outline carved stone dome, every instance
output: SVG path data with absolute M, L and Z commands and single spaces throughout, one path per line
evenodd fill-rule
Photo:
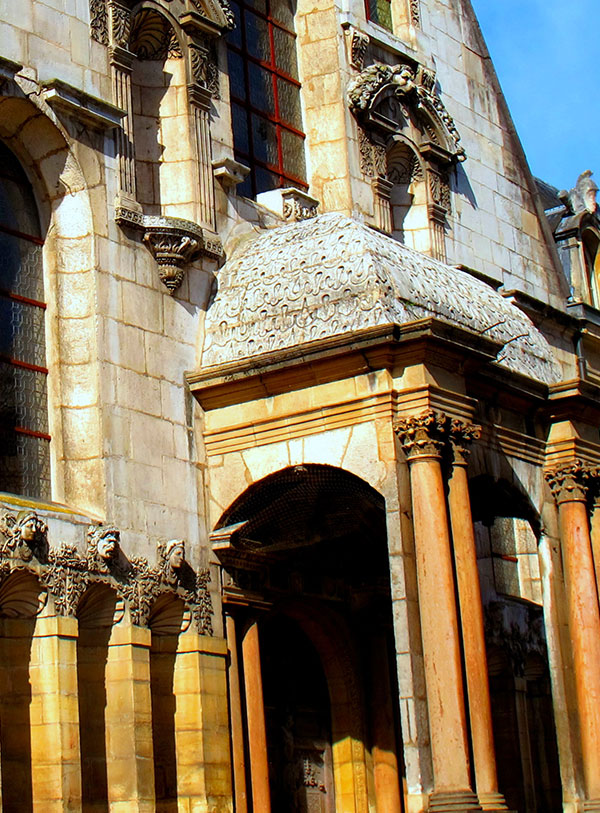
M 333 213 L 267 230 L 241 246 L 219 272 L 217 293 L 207 313 L 202 362 L 203 367 L 249 358 L 320 339 L 343 335 L 368 327 L 407 323 L 430 317 L 473 331 L 504 344 L 496 360 L 502 366 L 547 384 L 560 380 L 560 371 L 548 343 L 525 314 L 489 286 L 466 273 L 417 252 L 347 216 Z

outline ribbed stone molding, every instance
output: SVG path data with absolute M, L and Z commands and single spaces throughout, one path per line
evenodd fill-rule
M 466 790 L 465 791 L 443 792 L 435 792 L 431 794 L 428 811 L 428 813 L 471 813 L 471 811 L 482 811 L 476 796 L 472 791 Z

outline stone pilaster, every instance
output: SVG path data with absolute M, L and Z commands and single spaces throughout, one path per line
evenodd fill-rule
M 110 809 L 116 813 L 152 813 L 155 809 L 154 771 L 150 679 L 150 657 L 151 631 L 123 621 L 113 628 L 109 642 L 106 669 L 107 706 L 106 713 L 108 786 Z
M 394 427 L 409 463 L 420 611 L 434 780 L 429 806 L 431 813 L 463 813 L 482 809 L 470 786 L 470 777 L 459 629 L 449 528 L 441 461 L 442 451 L 448 438 L 449 420 L 443 413 L 429 410 L 418 416 L 400 419 Z
M 584 804 L 584 811 L 600 811 L 600 615 L 586 500 L 589 488 L 598 482 L 599 470 L 575 460 L 570 463 L 546 472 L 546 478 L 558 505 L 560 534 L 565 576 L 570 634 L 572 644 L 573 664 L 578 704 L 586 798 Z
M 483 810 L 508 810 L 503 795 L 499 794 L 493 733 L 484 632 L 484 621 L 469 493 L 467 469 L 471 443 L 480 437 L 480 427 L 454 418 L 450 425 L 450 441 L 452 452 L 452 472 L 449 482 L 449 492 L 448 497 L 461 620 L 461 627 L 469 708 L 469 713 L 477 795 Z

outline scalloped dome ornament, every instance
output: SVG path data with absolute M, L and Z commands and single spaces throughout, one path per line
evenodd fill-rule
M 244 243 L 219 272 L 219 288 L 207 315 L 202 361 L 204 367 L 252 358 L 324 338 L 347 335 L 361 329 L 391 324 L 404 325 L 429 316 L 486 336 L 503 345 L 496 362 L 501 366 L 549 385 L 562 378 L 549 344 L 525 314 L 489 286 L 466 273 L 420 253 L 344 215 L 331 213 L 269 230 Z

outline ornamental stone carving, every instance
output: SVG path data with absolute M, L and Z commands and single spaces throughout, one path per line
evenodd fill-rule
M 207 232 L 201 227 L 190 221 L 175 217 L 147 215 L 124 206 L 119 206 L 116 210 L 115 220 L 121 225 L 143 232 L 143 239 L 157 262 L 159 276 L 171 296 L 175 293 L 183 279 L 185 267 L 200 254 L 213 258 L 220 258 L 222 254 L 222 246 L 218 237 Z
M 408 461 L 424 457 L 441 457 L 444 446 L 448 438 L 449 419 L 444 413 L 429 409 L 417 416 L 399 418 L 395 424 L 394 430 L 406 455 Z
M 90 8 L 90 26 L 92 39 L 103 45 L 108 45 L 109 41 L 108 32 L 108 13 L 106 0 L 90 0 L 89 6 Z
M 365 66 L 365 58 L 370 39 L 368 35 L 356 29 L 352 28 L 349 32 L 350 42 L 350 65 L 361 72 Z
M 431 141 L 446 153 L 446 160 L 464 161 L 467 155 L 460 143 L 460 136 L 453 120 L 435 90 L 435 73 L 423 67 L 415 71 L 411 66 L 405 64 L 391 65 L 376 63 L 365 68 L 349 86 L 347 96 L 350 108 L 367 131 L 384 135 L 403 131 L 411 110 Z
M 561 200 L 566 200 L 569 208 L 572 214 L 581 214 L 587 212 L 591 214 L 595 214 L 598 208 L 597 199 L 598 187 L 592 177 L 593 174 L 591 170 L 586 170 L 579 176 L 575 187 L 567 193 L 560 193 Z
M 487 285 L 464 272 L 415 251 L 357 221 L 335 212 L 267 230 L 243 244 L 220 270 L 218 291 L 207 313 L 202 366 L 221 364 L 293 347 L 318 339 L 346 335 L 365 328 L 391 324 L 404 325 L 429 316 L 485 336 L 504 345 L 496 360 L 501 366 L 548 384 L 559 381 L 561 373 L 546 340 L 524 313 Z
M 5 541 L 0 548 L 0 552 L 7 554 L 13 558 L 17 558 L 25 562 L 29 562 L 35 557 L 38 561 L 43 562 L 47 560 L 48 545 L 47 538 L 48 528 L 45 522 L 33 511 L 24 510 L 16 514 L 8 512 L 3 516 L 0 522 L 0 531 L 5 536 Z
M 189 46 L 190 62 L 192 75 L 195 82 L 210 93 L 214 99 L 220 99 L 219 76 L 216 53 L 213 42 L 206 41 Z
M 123 48 L 128 48 L 131 32 L 131 10 L 126 6 L 114 0 L 110 0 L 111 41 L 111 45 Z
M 564 502 L 581 501 L 586 501 L 589 489 L 595 487 L 600 477 L 600 469 L 586 464 L 577 459 L 567 464 L 545 472 L 545 477 L 550 487 L 558 506 Z
M 172 296 L 179 287 L 184 277 L 184 267 L 198 255 L 202 244 L 200 237 L 188 231 L 166 226 L 157 226 L 146 229 L 143 239 L 150 249 L 158 265 L 159 277 Z
M 449 432 L 449 439 L 453 454 L 453 465 L 458 466 L 466 466 L 468 461 L 472 443 L 481 437 L 481 426 L 454 418 L 450 421 Z
M 147 626 L 155 599 L 166 593 L 175 594 L 183 600 L 198 632 L 204 635 L 213 635 L 212 617 L 213 609 L 209 588 L 211 579 L 209 567 L 202 567 L 195 573 L 185 559 L 185 543 L 181 540 L 174 540 L 159 549 L 158 565 L 151 565 L 143 556 L 127 559 L 120 548 L 120 533 L 114 525 L 90 525 L 87 536 L 88 545 L 86 555 L 82 555 L 74 545 L 63 545 L 57 549 L 48 547 L 47 526 L 35 512 L 22 512 L 18 514 L 7 512 L 0 522 L 0 531 L 6 539 L 0 546 L 0 583 L 15 570 L 27 570 L 36 576 L 54 600 L 54 610 L 58 615 L 75 616 L 82 598 L 89 586 L 101 583 L 112 588 L 129 609 L 132 623 L 139 626 Z

